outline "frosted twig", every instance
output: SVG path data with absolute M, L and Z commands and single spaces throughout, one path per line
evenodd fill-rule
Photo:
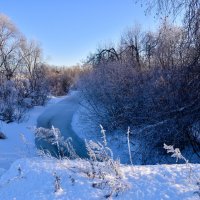
M 130 143 L 130 127 L 128 127 L 127 136 L 127 140 L 129 155 L 129 157 L 131 165 L 133 165 L 131 152 Z

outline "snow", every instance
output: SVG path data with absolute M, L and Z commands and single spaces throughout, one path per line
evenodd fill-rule
M 34 158 L 30 159 L 21 159 L 12 164 L 11 168 L 0 179 L 0 197 L 4 200 L 22 200 L 27 199 L 32 200 L 36 200 L 40 199 L 45 200 L 51 200 L 55 199 L 64 200 L 71 199 L 69 200 L 80 199 L 86 200 L 91 199 L 105 199 L 104 197 L 107 191 L 103 189 L 99 189 L 92 187 L 92 183 L 96 182 L 97 180 L 87 177 L 83 169 L 87 168 L 88 163 L 83 160 L 77 161 L 79 160 L 65 160 L 61 161 L 49 158 Z M 126 199 L 143 200 L 161 200 L 159 199 L 188 200 L 199 199 L 198 195 L 194 192 L 198 190 L 198 188 L 190 173 L 190 171 L 186 165 L 165 165 L 143 166 L 130 166 L 122 165 L 121 168 L 123 174 L 123 178 L 129 187 L 126 192 L 120 193 L 118 197 L 114 197 L 112 198 L 121 200 Z M 61 178 L 61 190 L 55 193 L 54 182 L 55 181 L 54 172 Z M 193 174 L 200 175 L 200 165 L 192 165 L 193 169 Z M 20 166 L 23 174 L 19 175 L 18 170 L 19 166 Z
M 85 138 L 94 140 L 95 141 L 101 140 L 102 135 L 100 133 L 100 127 L 97 127 L 95 123 L 91 122 L 95 119 L 90 114 L 86 108 L 80 104 L 78 108 L 74 114 L 72 119 L 71 126 L 72 124 L 72 129 L 78 134 L 80 138 L 85 139 Z
M 98 141 L 102 142 L 102 137 L 100 123 L 98 127 L 96 124 L 97 123 L 93 123 L 94 119 L 94 117 L 90 115 L 90 114 L 86 108 L 80 104 L 80 105 L 76 112 L 74 113 L 72 121 L 72 128 L 77 135 L 81 138 L 83 139 L 92 140 L 96 142 Z M 109 148 L 111 148 L 113 152 L 115 158 L 120 160 L 123 163 L 130 163 L 128 148 L 126 132 L 122 131 L 123 130 L 118 130 L 110 134 L 110 132 L 106 130 L 106 138 Z M 131 149 L 133 152 L 136 147 L 137 149 L 137 144 L 129 144 L 131 145 Z
M 84 140 L 79 137 L 73 130 L 71 124 L 73 116 L 79 106 L 79 97 L 78 92 L 74 91 L 63 100 L 45 110 L 39 117 L 38 120 L 38 125 L 45 128 L 50 128 L 53 126 L 59 129 L 62 135 L 65 139 L 72 138 L 72 144 L 75 149 L 77 154 L 82 157 L 87 157 L 87 154 Z
M 15 123 L 17 122 L 7 124 L 1 121 L 0 122 L 0 129 L 7 137 L 8 138 L 4 140 L 0 140 L 0 173 L 6 169 L 8 169 L 13 162 L 17 159 L 24 157 L 28 157 L 36 155 L 35 154 L 35 149 L 34 138 L 33 129 L 37 124 L 37 119 L 40 114 L 53 105 L 67 97 L 65 96 L 61 97 L 51 97 L 50 101 L 48 103 L 45 107 L 39 106 L 34 107 L 34 108 L 27 113 L 26 119 L 24 122 L 20 123 Z M 26 141 L 22 140 L 25 139 Z
M 36 155 L 36 149 L 34 143 L 33 127 L 36 126 L 38 116 L 45 112 L 48 113 L 51 107 L 55 111 L 62 101 L 66 99 L 66 96 L 57 98 L 51 97 L 51 99 L 45 107 L 37 106 L 28 113 L 28 119 L 22 123 L 12 123 L 8 124 L 1 122 L 0 129 L 8 138 L 4 140 L 0 140 L 0 200 L 54 200 L 104 199 L 108 192 L 108 188 L 95 188 L 93 184 L 102 181 L 98 178 L 92 178 L 87 175 L 86 171 L 91 168 L 88 161 L 83 159 L 75 160 L 58 160 L 54 158 L 43 157 Z M 122 200 L 126 199 L 143 200 L 167 200 L 171 199 L 176 200 L 191 200 L 200 199 L 196 192 L 199 190 L 197 183 L 200 176 L 200 164 L 190 164 L 191 168 L 187 165 L 181 165 L 179 164 L 169 165 L 135 166 L 120 164 L 120 170 L 122 174 L 120 181 L 127 185 L 127 190 L 121 193 L 116 197 L 114 196 L 110 199 L 117 199 Z M 79 107 L 74 114 L 69 114 L 74 118 L 69 120 L 74 131 L 77 134 L 83 139 L 87 139 L 102 140 L 100 127 L 94 127 L 83 107 Z M 107 132 L 106 133 L 108 145 L 112 145 L 113 153 L 121 158 L 128 159 L 128 154 L 126 133 L 119 139 L 117 133 L 112 136 L 112 141 Z M 55 172 L 61 181 L 61 188 L 55 193 Z M 115 180 L 112 174 L 107 174 L 111 180 Z M 66 119 L 59 119 L 64 123 Z M 104 165 L 104 163 L 99 163 L 99 165 Z M 75 93 L 69 94 L 73 96 Z

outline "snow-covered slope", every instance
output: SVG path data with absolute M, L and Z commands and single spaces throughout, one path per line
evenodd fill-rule
M 15 161 L 17 159 L 24 157 L 29 157 L 35 155 L 35 149 L 34 138 L 33 129 L 35 125 L 36 127 L 38 116 L 46 109 L 67 97 L 65 96 L 61 97 L 51 97 L 50 101 L 48 103 L 46 107 L 38 106 L 34 107 L 26 116 L 27 119 L 21 123 L 11 123 L 7 124 L 1 121 L 0 122 L 0 129 L 7 137 L 8 138 L 4 140 L 0 140 L 0 175 L 3 170 L 3 169 L 7 169 L 10 167 L 11 163 Z
M 99 180 L 90 178 L 84 172 L 88 167 L 88 163 L 85 161 L 71 161 L 67 160 L 63 161 L 58 161 L 46 158 L 35 158 L 33 159 L 25 159 L 17 160 L 11 167 L 0 179 L 0 199 L 5 200 L 52 200 L 56 199 L 63 200 L 76 200 L 81 199 L 85 200 L 96 199 L 104 199 L 108 192 L 106 189 L 93 188 L 93 184 Z M 198 195 L 194 192 L 199 190 L 193 175 L 197 176 L 200 175 L 200 165 L 192 165 L 193 170 L 191 174 L 186 165 L 166 165 L 144 166 L 123 166 L 122 164 L 121 169 L 123 176 L 123 181 L 128 185 L 128 189 L 116 197 L 112 197 L 111 199 L 132 200 L 159 200 L 164 199 L 169 200 L 199 199 Z M 56 173 L 60 177 L 62 189 L 59 192 L 55 193 L 55 176 L 52 174 Z M 22 173 L 19 173 L 19 165 Z

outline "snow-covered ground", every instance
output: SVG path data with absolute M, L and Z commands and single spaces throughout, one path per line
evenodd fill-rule
M 99 188 L 93 186 L 102 181 L 102 179 L 89 177 L 87 171 L 91 171 L 91 166 L 87 160 L 57 160 L 54 158 L 40 157 L 36 155 L 34 140 L 33 127 L 36 126 L 38 116 L 45 111 L 52 107 L 56 108 L 55 104 L 65 99 L 67 97 L 53 98 L 52 96 L 46 107 L 36 107 L 29 112 L 27 120 L 20 124 L 16 123 L 5 124 L 2 121 L 0 130 L 6 134 L 7 139 L 0 141 L 0 200 L 52 200 L 57 199 L 61 200 L 96 199 L 104 199 L 110 192 L 106 186 Z M 108 180 L 112 180 L 121 182 L 128 187 L 115 198 L 114 193 L 111 199 L 157 200 L 166 199 L 166 200 L 199 199 L 198 192 L 199 188 L 197 184 L 200 179 L 200 164 L 192 165 L 192 170 L 186 165 L 164 165 L 140 166 L 120 165 L 121 179 L 113 179 L 113 174 L 108 174 Z M 72 126 L 75 132 L 82 138 L 100 140 L 102 136 L 99 127 L 92 127 L 91 122 L 82 108 L 73 115 Z M 119 152 L 121 148 L 119 145 L 123 146 L 124 152 L 117 153 L 122 157 L 127 157 L 128 151 L 127 147 L 126 134 L 124 134 L 123 140 L 120 144 L 116 138 L 110 142 L 114 148 L 114 153 Z M 55 174 L 60 178 L 61 184 L 61 190 L 55 193 Z M 66 121 L 62 119 L 63 123 Z M 102 165 L 103 163 L 97 164 Z
M 0 131 L 1 131 L 6 135 L 7 139 L 4 140 L 0 140 L 0 173 L 9 168 L 12 162 L 19 158 L 26 157 L 34 156 L 35 155 L 35 151 L 34 138 L 33 129 L 37 124 L 37 119 L 40 114 L 46 109 L 67 97 L 65 96 L 61 97 L 51 97 L 50 101 L 48 103 L 45 107 L 39 106 L 34 107 L 34 108 L 27 113 L 26 119 L 24 122 L 20 123 L 11 123 L 7 124 L 1 121 L 0 122 Z
M 25 159 L 17 160 L 11 167 L 8 172 L 3 175 L 0 179 L 0 199 L 5 200 L 52 200 L 56 199 L 63 200 L 78 200 L 101 199 L 105 199 L 105 196 L 110 192 L 105 189 L 94 188 L 93 185 L 98 182 L 98 179 L 89 178 L 84 172 L 88 167 L 88 163 L 84 161 L 57 161 L 45 158 L 36 158 L 34 159 Z M 200 175 L 200 170 L 199 165 L 192 165 L 193 171 L 191 175 L 190 172 L 186 165 L 156 165 L 152 166 L 121 166 L 121 170 L 124 182 L 128 188 L 123 192 L 118 195 L 120 196 L 110 198 L 110 199 L 129 200 L 186 200 L 192 200 L 199 199 L 199 196 L 194 192 L 198 191 L 198 187 L 194 178 L 193 173 Z M 61 190 L 55 193 L 55 178 L 54 174 L 55 172 L 60 179 Z M 18 169 L 20 165 L 21 172 L 20 174 Z
M 102 142 L 102 136 L 100 126 L 93 122 L 94 121 L 94 117 L 90 115 L 90 114 L 86 108 L 81 104 L 75 113 L 74 113 L 72 121 L 72 127 L 76 134 L 83 139 L 98 141 Z M 127 142 L 127 135 L 125 131 L 120 130 L 110 133 L 106 130 L 106 137 L 109 148 L 111 148 L 113 152 L 115 158 L 120 160 L 123 163 L 130 163 Z M 133 152 L 135 147 L 136 149 L 136 144 L 131 144 L 131 149 Z

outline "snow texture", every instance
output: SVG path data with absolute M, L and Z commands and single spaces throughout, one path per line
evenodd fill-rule
M 33 200 L 52 200 L 56 199 L 63 200 L 86 199 L 84 200 L 95 199 L 105 199 L 106 190 L 92 187 L 92 183 L 97 181 L 87 177 L 85 173 L 83 173 L 81 169 L 86 169 L 89 164 L 85 161 L 79 160 L 69 161 L 71 160 L 57 161 L 53 159 L 41 158 L 36 158 L 32 159 L 25 159 L 17 160 L 11 167 L 0 179 L 0 197 L 4 200 L 22 200 L 26 199 Z M 113 199 L 155 200 L 167 199 L 180 200 L 192 200 L 199 199 L 198 195 L 194 192 L 198 190 L 196 182 L 194 182 L 186 165 L 165 165 L 143 166 L 134 166 L 134 167 L 122 165 L 121 170 L 123 174 L 123 178 L 129 186 L 129 189 L 117 197 L 113 197 Z M 60 177 L 61 189 L 57 192 L 54 191 L 54 185 L 55 179 L 54 174 L 55 172 Z M 199 165 L 192 165 L 193 171 L 196 175 L 200 175 L 200 169 Z M 19 174 L 19 165 L 21 169 L 21 174 Z

